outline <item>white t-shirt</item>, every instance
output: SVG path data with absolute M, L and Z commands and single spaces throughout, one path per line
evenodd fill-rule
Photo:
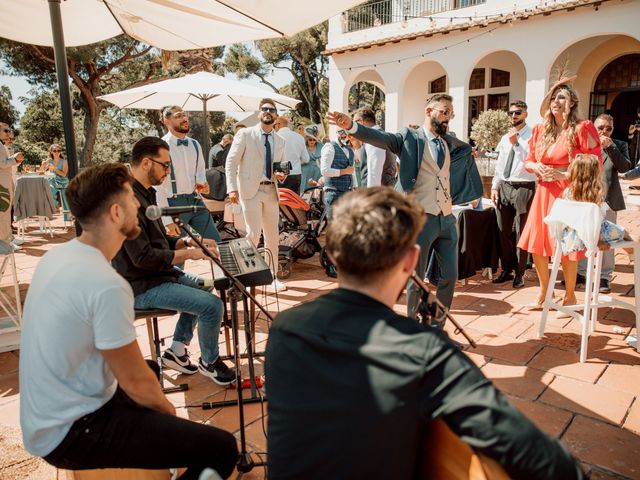
M 45 456 L 55 449 L 65 437 L 74 421 L 89 413 L 94 412 L 111 399 L 117 387 L 117 381 L 99 350 L 114 349 L 130 344 L 136 337 L 134 325 L 133 293 L 129 284 L 117 273 L 99 250 L 74 239 L 48 252 L 38 264 L 26 297 L 22 327 L 19 373 L 20 391 L 20 413 L 24 444 L 27 450 L 35 456 Z

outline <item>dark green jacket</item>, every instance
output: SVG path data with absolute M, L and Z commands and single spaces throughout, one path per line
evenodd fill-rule
M 357 131 L 353 136 L 365 142 L 380 148 L 386 149 L 397 155 L 400 161 L 400 184 L 404 192 L 411 192 L 415 187 L 416 181 L 422 160 L 425 146 L 427 140 L 422 127 L 417 129 L 405 128 L 398 133 L 391 133 L 358 125 Z M 472 146 L 450 135 L 445 135 L 441 137 L 446 141 L 450 154 L 451 161 L 450 168 L 450 190 L 453 204 L 460 204 L 469 202 L 483 196 L 483 185 L 472 152 Z

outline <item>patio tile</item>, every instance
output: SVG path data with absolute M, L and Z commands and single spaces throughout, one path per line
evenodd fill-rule
M 0 405 L 7 403 L 17 398 L 19 394 L 19 377 L 18 372 L 5 375 L 0 375 Z
M 16 427 L 20 427 L 19 401 L 17 397 L 14 400 L 1 405 L 0 406 L 0 425 Z
M 602 376 L 598 379 L 597 384 L 632 394 L 640 398 L 640 382 L 633 380 L 640 378 L 640 365 L 629 365 L 612 363 L 607 367 Z
M 0 376 L 12 373 L 17 373 L 18 368 L 19 364 L 19 354 L 16 350 L 11 352 L 6 352 L 0 353 Z
M 493 358 L 504 360 L 510 363 L 521 365 L 525 365 L 542 349 L 542 345 L 538 342 L 534 340 L 523 341 L 500 337 L 496 336 L 492 338 L 486 336 L 487 341 L 480 343 L 476 349 L 470 349 L 471 352 L 481 354 Z
M 588 358 L 586 363 L 579 363 L 579 354 L 576 352 L 571 352 L 551 347 L 545 347 L 528 366 L 565 377 L 581 380 L 590 383 L 595 383 L 606 367 L 608 364 L 600 360 Z
M 483 372 L 499 389 L 505 393 L 529 400 L 535 400 L 547 387 L 554 380 L 554 375 L 525 366 L 502 363 L 498 363 L 494 360 L 481 367 Z
M 636 396 L 636 401 L 632 406 L 624 423 L 624 428 L 636 433 L 640 435 L 640 399 Z
M 619 475 L 623 475 L 629 478 L 640 478 L 640 437 L 632 432 L 600 421 L 577 415 L 562 438 L 563 441 L 574 455 L 582 461 L 604 468 Z
M 616 336 L 602 335 L 595 334 L 590 337 L 589 342 L 589 351 L 588 356 L 593 359 L 603 361 L 623 364 L 640 365 L 640 355 L 635 348 L 628 345 L 624 339 L 617 335 Z
M 540 401 L 549 404 L 577 413 L 615 424 L 621 424 L 634 399 L 632 394 L 615 390 L 611 388 L 562 377 L 557 377 L 540 397 Z
M 535 424 L 542 430 L 554 437 L 558 437 L 562 433 L 573 416 L 571 412 L 538 402 L 534 402 L 513 397 L 509 397 L 513 404 Z
M 489 358 L 482 355 L 465 351 L 464 353 L 474 364 L 480 368 L 484 365 L 490 360 Z
M 494 334 L 498 335 L 515 324 L 518 320 L 509 316 L 501 315 L 499 316 L 481 316 L 468 324 L 468 326 L 475 329 L 480 332 Z

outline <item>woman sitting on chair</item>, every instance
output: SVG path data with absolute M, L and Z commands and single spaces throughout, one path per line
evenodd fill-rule
M 47 169 L 55 175 L 48 180 L 51 188 L 54 201 L 57 209 L 59 207 L 58 198 L 58 193 L 60 194 L 61 202 L 65 221 L 70 220 L 67 218 L 69 209 L 65 195 L 66 188 L 69 182 L 68 176 L 68 163 L 62 154 L 62 147 L 58 144 L 52 144 L 49 148 L 47 161 L 46 159 L 40 168 Z

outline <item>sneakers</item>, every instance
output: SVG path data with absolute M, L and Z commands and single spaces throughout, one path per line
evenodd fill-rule
M 231 369 L 219 357 L 216 361 L 207 365 L 203 363 L 202 359 L 200 359 L 198 366 L 200 373 L 210 378 L 219 385 L 226 386 L 236 381 L 236 373 Z
M 172 351 L 170 347 L 163 352 L 162 361 L 164 366 L 178 371 L 184 374 L 190 375 L 194 374 L 198 371 L 198 367 L 191 363 L 187 350 L 184 356 L 179 356 Z
M 277 279 L 274 279 L 272 283 L 266 287 L 273 291 L 286 291 L 287 289 L 286 285 Z
M 24 242 L 24 240 L 18 237 L 14 237 L 11 243 L 17 246 L 19 246 L 23 244 Z
M 599 287 L 599 293 L 605 293 L 603 294 L 611 293 L 612 290 L 610 284 L 610 280 L 609 280 L 605 278 L 601 278 L 600 280 Z

